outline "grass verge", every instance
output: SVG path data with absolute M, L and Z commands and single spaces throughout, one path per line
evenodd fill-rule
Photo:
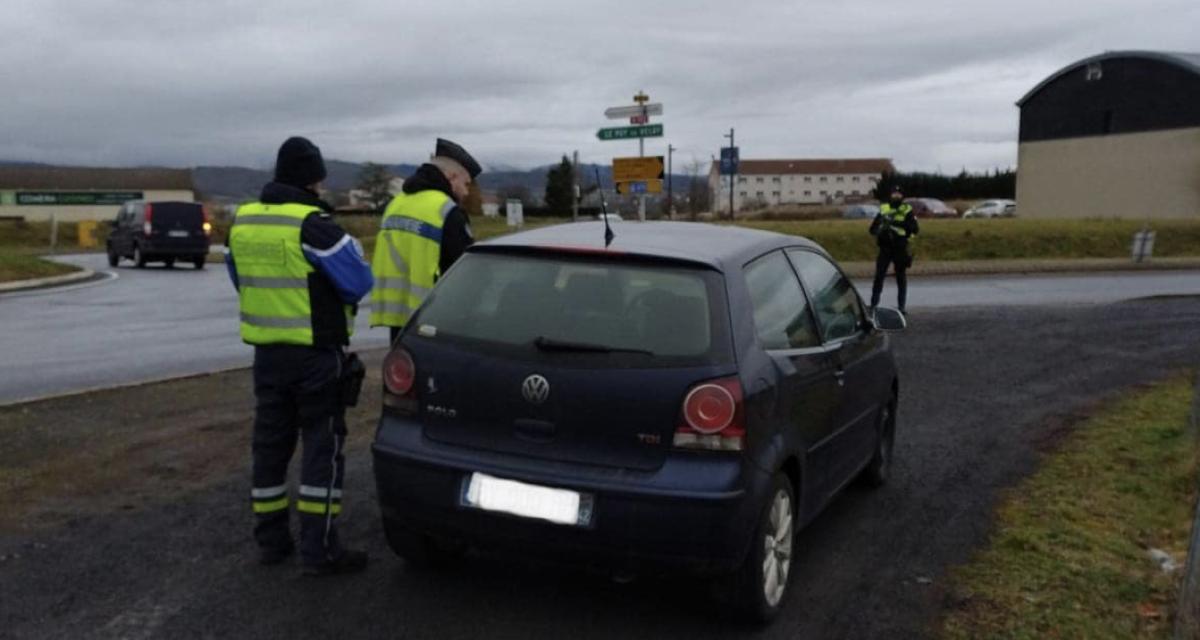
M 1026 259 L 1129 258 L 1133 234 L 1145 224 L 1136 220 L 1042 220 L 1011 218 L 1007 219 L 980 219 L 922 220 L 916 247 L 918 260 L 955 261 L 964 260 Z M 875 241 L 867 233 L 868 221 L 753 221 L 742 224 L 746 226 L 807 237 L 822 245 L 839 261 L 873 260 L 875 256 Z M 1154 257 L 1200 256 L 1200 220 L 1152 220 L 1149 227 L 1157 232 Z
M 1164 549 L 1183 566 L 1195 501 L 1197 461 L 1195 436 L 1186 429 L 1193 391 L 1191 376 L 1181 375 L 1156 385 L 1132 392 L 1105 411 L 1081 423 L 1044 460 L 1039 470 L 1004 496 L 989 545 L 966 564 L 951 571 L 949 588 L 961 604 L 942 619 L 942 636 L 949 638 L 1168 638 L 1181 574 L 1164 572 L 1148 556 L 1149 549 Z
M 0 282 L 7 282 L 60 275 L 77 271 L 79 268 L 69 265 L 52 262 L 30 255 L 0 251 Z
M 1006 219 L 923 220 L 917 246 L 918 261 L 1114 258 L 1129 258 L 1132 235 L 1146 223 L 1136 220 L 1044 220 L 1010 218 Z M 874 261 L 876 251 L 874 239 L 867 234 L 868 220 L 771 220 L 739 220 L 738 225 L 807 237 L 821 244 L 839 261 Z M 1157 234 L 1154 257 L 1200 257 L 1200 220 L 1151 220 L 1149 225 Z M 0 250 L 26 253 L 47 251 L 50 230 L 48 223 L 0 221 Z M 337 216 L 337 222 L 362 241 L 369 257 L 381 218 L 373 216 Z M 493 218 L 473 217 L 472 228 L 478 241 L 511 232 L 503 217 Z M 61 223 L 59 231 L 59 251 L 71 251 L 77 244 L 78 229 L 76 223 Z M 227 220 L 216 223 L 212 239 L 213 247 L 224 246 L 228 225 Z M 567 222 L 566 218 L 528 218 L 525 229 Z M 615 228 L 620 235 L 622 225 Z

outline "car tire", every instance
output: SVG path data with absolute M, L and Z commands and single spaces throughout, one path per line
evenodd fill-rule
M 108 246 L 106 249 L 108 265 L 111 267 L 117 267 L 119 262 L 120 258 L 113 250 L 111 246 Z
M 784 473 L 777 473 L 773 479 L 766 503 L 760 511 L 745 561 L 728 586 L 733 590 L 728 593 L 730 602 L 739 618 L 752 623 L 764 624 L 773 619 L 779 612 L 786 598 L 796 535 L 796 519 L 797 502 L 791 482 Z
M 196 270 L 201 270 L 205 269 L 206 262 L 206 258 L 203 256 L 193 259 L 193 264 Z
M 142 252 L 140 246 L 135 244 L 133 248 L 133 260 L 137 268 L 144 268 L 146 265 L 146 260 L 145 256 Z
M 875 451 L 873 457 L 864 470 L 862 476 L 863 482 L 870 487 L 879 487 L 886 483 L 890 475 L 893 457 L 896 417 L 896 399 L 894 394 L 880 412 Z
M 448 565 L 465 554 L 464 546 L 440 541 L 428 535 L 417 532 L 401 525 L 388 518 L 384 518 L 384 531 L 389 547 L 411 567 L 420 570 L 436 569 Z

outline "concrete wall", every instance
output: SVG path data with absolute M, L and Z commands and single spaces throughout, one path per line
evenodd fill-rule
M 21 217 L 30 221 L 40 221 L 49 220 L 52 213 L 59 221 L 106 220 L 115 218 L 120 205 L 88 205 L 76 206 L 54 205 L 15 205 L 11 199 L 6 197 L 0 205 L 0 217 Z M 149 190 L 129 189 L 129 191 L 142 191 L 144 199 L 151 202 L 158 201 L 194 201 L 193 191 L 177 190 Z
M 738 175 L 734 194 L 735 206 L 739 211 L 744 205 L 762 200 L 768 205 L 791 204 L 825 204 L 829 199 L 838 204 L 849 198 L 870 197 L 881 174 L 838 174 Z M 714 172 L 709 175 L 709 187 L 714 199 L 713 206 L 714 210 L 728 211 L 729 192 L 727 176 L 719 176 Z
M 1148 217 L 1161 218 L 1200 217 L 1200 128 L 1020 143 L 1019 148 L 1017 187 L 1017 216 L 1049 218 L 1119 217 L 1132 219 Z

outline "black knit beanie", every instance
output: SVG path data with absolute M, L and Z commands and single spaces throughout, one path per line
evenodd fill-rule
M 275 170 L 275 181 L 302 188 L 321 182 L 327 175 L 325 165 L 319 148 L 306 138 L 297 136 L 290 138 L 283 143 L 278 152 Z

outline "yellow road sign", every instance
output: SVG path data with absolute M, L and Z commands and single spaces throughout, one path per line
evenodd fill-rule
M 79 248 L 94 248 L 100 246 L 99 227 L 99 222 L 92 220 L 79 221 L 77 227 Z
M 654 180 L 622 181 L 617 181 L 617 191 L 621 194 L 625 194 L 662 193 L 663 181 L 659 179 Z
M 647 157 L 613 158 L 613 180 L 618 183 L 626 182 L 656 180 L 661 181 L 664 177 L 664 158 L 660 156 L 651 156 Z

